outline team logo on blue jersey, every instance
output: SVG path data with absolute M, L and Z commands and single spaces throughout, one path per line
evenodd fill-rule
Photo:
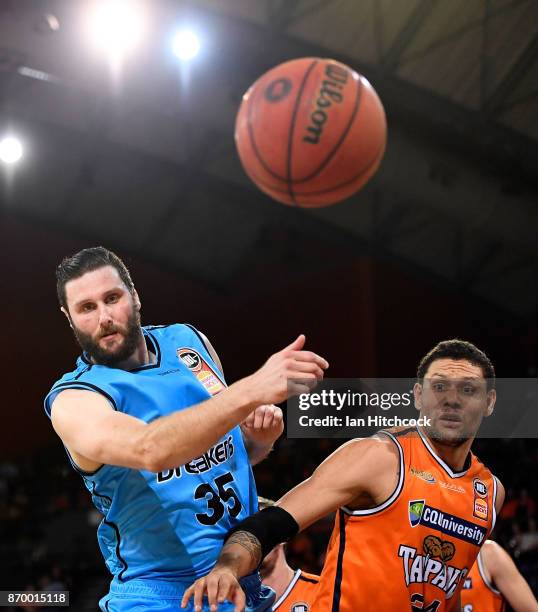
M 187 348 L 177 349 L 177 356 L 188 369 L 194 372 L 196 372 L 200 370 L 202 366 L 202 360 L 199 354 L 195 351 Z

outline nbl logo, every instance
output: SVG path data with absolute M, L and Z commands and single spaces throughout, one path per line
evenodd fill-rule
M 488 489 L 487 490 L 487 485 L 482 481 L 476 478 L 473 481 L 473 485 L 475 493 L 480 497 L 483 498 L 487 497 Z
M 188 369 L 194 372 L 196 372 L 201 369 L 202 361 L 198 353 L 191 349 L 183 348 L 177 350 L 177 356 Z
M 291 608 L 290 607 L 290 612 L 309 612 L 309 607 L 307 603 L 302 602 L 298 602 L 298 603 L 293 604 Z

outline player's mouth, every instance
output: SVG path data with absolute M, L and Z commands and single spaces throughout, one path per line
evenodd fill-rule
M 459 414 L 455 413 L 444 413 L 439 417 L 439 421 L 444 425 L 450 428 L 454 428 L 458 426 L 463 423 L 463 420 Z
M 118 338 L 120 336 L 119 332 L 114 331 L 106 334 L 101 335 L 101 338 L 99 339 L 103 339 L 107 341 L 110 340 Z

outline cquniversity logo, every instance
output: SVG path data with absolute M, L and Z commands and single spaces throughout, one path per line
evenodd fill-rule
M 414 527 L 421 525 L 475 545 L 480 546 L 483 542 L 487 534 L 486 528 L 441 510 L 425 504 L 425 500 L 415 500 L 409 502 L 409 518 L 411 526 Z
M 425 500 L 415 500 L 413 501 L 409 501 L 409 517 L 410 523 L 412 527 L 416 527 L 420 523 L 425 504 Z

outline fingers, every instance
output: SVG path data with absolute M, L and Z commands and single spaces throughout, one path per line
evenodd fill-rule
M 268 406 L 266 411 L 265 411 L 262 425 L 262 429 L 268 429 L 275 428 L 279 426 L 283 420 L 283 414 L 281 409 L 275 406 Z
M 207 598 L 211 612 L 216 612 L 218 608 L 218 603 L 222 603 L 226 600 L 231 601 L 236 605 L 236 610 L 244 611 L 245 607 L 245 595 L 235 579 L 231 575 L 223 574 L 216 574 L 214 575 L 210 573 L 207 577 L 202 578 L 198 580 L 185 591 L 181 603 L 182 608 L 186 607 L 191 597 L 194 597 L 194 608 L 195 612 L 201 612 L 203 604 L 204 594 Z
M 263 407 L 258 407 L 254 412 L 254 416 L 253 429 L 255 430 L 259 430 L 263 428 L 264 416 L 266 412 L 266 406 L 261 406 Z
M 194 592 L 194 584 L 193 584 L 185 590 L 184 594 L 181 601 L 181 607 L 185 609 L 187 605 Z
M 202 608 L 203 601 L 203 597 L 206 589 L 206 579 L 204 578 L 197 581 L 194 586 L 194 606 L 195 612 L 201 612 Z
M 258 409 L 254 410 L 256 411 L 251 412 L 243 422 L 242 425 L 246 427 L 251 428 L 254 426 L 255 414 Z
M 303 333 L 297 339 L 281 351 L 280 352 L 284 357 L 291 358 L 296 361 L 305 362 L 311 362 L 316 364 L 322 369 L 326 369 L 330 366 L 327 360 L 313 352 L 302 350 L 306 339 Z
M 283 420 L 283 414 L 281 409 L 273 405 L 262 405 L 257 408 L 243 421 L 242 425 L 253 430 L 265 430 L 275 428 L 277 428 Z
M 299 381 L 289 380 L 288 383 L 288 396 L 294 396 L 304 394 L 309 394 L 316 386 L 318 382 L 317 379 L 312 379 L 311 381 L 307 381 L 303 379 Z
M 305 335 L 301 334 L 289 345 L 282 350 L 284 351 L 288 351 L 293 350 L 291 351 L 301 350 L 305 343 L 306 339 Z
M 207 584 L 207 595 L 210 607 L 210 609 L 212 612 L 217 610 L 217 598 L 219 590 L 219 581 L 214 581 Z
M 236 588 L 231 599 L 235 606 L 234 612 L 244 612 L 246 604 L 246 598 L 244 593 L 241 588 Z
M 191 597 L 194 597 L 194 608 L 195 612 L 201 612 L 203 603 L 203 599 L 206 589 L 212 592 L 218 588 L 218 581 L 212 581 L 210 585 L 207 582 L 207 576 L 198 580 L 189 587 L 184 593 L 181 603 L 182 608 L 186 607 Z M 216 601 L 214 594 L 213 601 Z M 215 604 L 215 610 L 217 609 Z
M 302 362 L 311 362 L 317 364 L 320 368 L 325 369 L 329 368 L 329 363 L 322 357 L 311 351 L 300 350 L 290 353 L 290 357 L 297 361 Z
M 298 372 L 311 373 L 315 375 L 319 379 L 323 379 L 324 375 L 324 370 L 316 363 L 312 362 L 294 361 L 292 368 Z

